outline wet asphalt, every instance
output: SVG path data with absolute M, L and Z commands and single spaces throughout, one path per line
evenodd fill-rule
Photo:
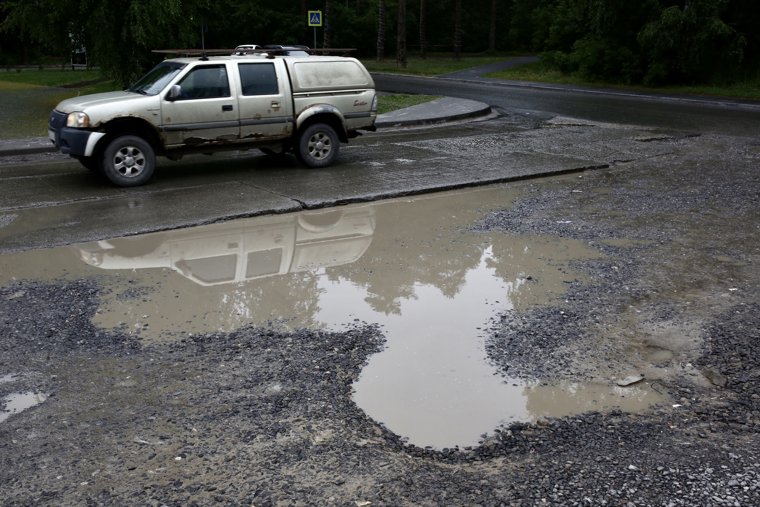
M 268 209 L 280 212 L 489 183 L 515 192 L 499 209 L 475 209 L 466 234 L 533 236 L 583 242 L 601 255 L 573 258 L 562 296 L 495 313 L 484 332 L 487 358 L 504 375 L 547 383 L 638 371 L 670 400 L 640 414 L 606 411 L 506 425 L 484 436 L 478 445 L 440 449 L 413 446 L 359 409 L 351 399 L 352 386 L 371 357 L 385 347 L 383 329 L 368 321 L 348 319 L 341 331 L 244 326 L 230 332 L 206 332 L 165 343 L 145 343 L 128 330 L 94 325 L 107 285 L 95 277 L 51 280 L 11 279 L 0 289 L 0 379 L 0 393 L 41 392 L 47 400 L 0 423 L 0 494 L 6 504 L 199 505 L 659 505 L 751 506 L 760 503 L 760 363 L 758 202 L 760 145 L 751 132 L 714 133 L 717 123 L 705 129 L 621 124 L 513 113 L 488 121 L 416 131 L 384 132 L 343 152 L 341 165 L 317 175 L 297 168 L 289 160 L 272 163 L 261 157 L 229 157 L 220 164 L 193 160 L 159 172 L 155 184 L 133 193 L 111 189 L 69 162 L 34 163 L 33 178 L 42 189 L 31 199 L 25 163 L 0 167 L 0 177 L 15 186 L 3 195 L 0 237 L 5 253 L 247 216 L 252 201 L 269 198 Z M 124 301 L 150 300 L 150 291 L 136 283 L 116 296 Z M 387 264 L 388 273 L 411 268 L 422 259 Z M 527 288 L 540 281 L 541 273 L 522 273 Z

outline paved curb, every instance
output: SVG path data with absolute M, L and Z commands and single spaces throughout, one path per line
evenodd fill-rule
M 486 116 L 492 113 L 491 107 L 487 104 L 473 100 L 444 97 L 429 102 L 380 115 L 375 124 L 378 128 L 430 125 L 475 118 Z
M 48 138 L 39 137 L 41 138 L 32 138 L 9 140 L 0 140 L 0 156 L 14 156 L 35 154 L 56 152 L 57 149 Z
M 376 123 L 376 128 L 389 128 L 438 124 L 487 116 L 492 112 L 491 107 L 485 103 L 464 99 L 445 97 L 440 99 L 380 115 Z M 41 137 L 10 140 L 0 140 L 0 156 L 16 156 L 57 152 L 56 148 L 49 139 Z

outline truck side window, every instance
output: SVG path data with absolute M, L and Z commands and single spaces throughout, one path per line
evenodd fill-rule
M 244 63 L 239 65 L 239 69 L 242 87 L 243 96 L 266 95 L 276 95 L 279 93 L 276 73 L 272 63 Z
M 203 66 L 197 67 L 189 72 L 178 84 L 181 86 L 182 92 L 178 100 L 230 97 L 230 91 L 226 68 L 224 65 L 215 65 L 211 66 Z

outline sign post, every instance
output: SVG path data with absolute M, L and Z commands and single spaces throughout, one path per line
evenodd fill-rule
M 308 26 L 313 27 L 314 37 L 314 49 L 318 48 L 317 47 L 317 42 L 316 27 L 322 27 L 323 23 L 322 12 L 321 10 L 308 10 Z

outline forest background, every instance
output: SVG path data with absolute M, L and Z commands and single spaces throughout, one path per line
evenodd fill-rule
M 516 53 L 540 55 L 543 65 L 569 75 L 610 83 L 654 85 L 729 84 L 739 81 L 760 82 L 760 0 L 467 0 L 323 0 L 319 1 L 239 0 L 0 0 L 0 66 L 9 69 L 24 65 L 69 65 L 86 48 L 87 66 L 97 66 L 104 76 L 126 86 L 160 59 L 152 49 L 183 48 L 233 48 L 240 44 L 305 44 L 313 47 L 315 31 L 307 25 L 307 11 L 321 10 L 324 25 L 316 30 L 318 47 L 356 48 L 355 56 L 365 59 L 394 60 L 399 68 L 405 67 L 410 54 L 418 59 L 445 54 L 456 60 L 464 54 L 497 54 Z

